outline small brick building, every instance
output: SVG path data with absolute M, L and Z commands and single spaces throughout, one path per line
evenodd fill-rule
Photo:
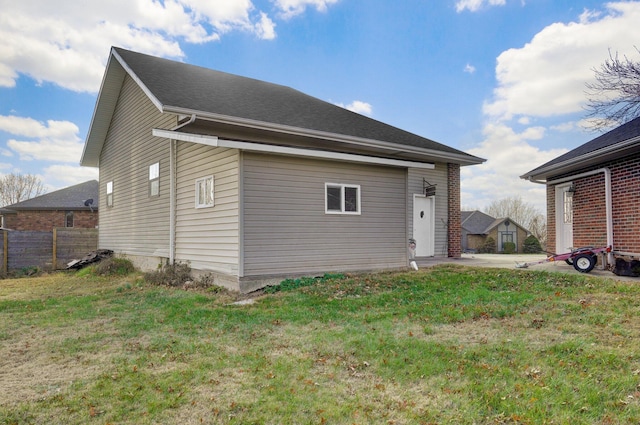
M 61 227 L 86 228 L 96 228 L 98 224 L 98 200 L 99 188 L 97 180 L 91 180 L 77 185 L 55 191 L 14 204 L 0 208 L 0 223 L 2 228 L 12 230 L 47 231 Z
M 525 174 L 521 177 L 537 183 L 545 184 L 547 188 L 548 246 L 558 253 L 567 252 L 573 247 L 596 246 L 612 246 L 615 254 L 636 257 L 640 256 L 640 121 L 639 117 L 600 136 Z

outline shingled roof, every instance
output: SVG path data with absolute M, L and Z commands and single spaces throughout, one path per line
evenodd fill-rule
M 223 121 L 234 125 L 267 128 L 272 131 L 290 132 L 312 137 L 329 139 L 336 135 L 357 139 L 361 143 L 377 141 L 397 145 L 399 150 L 404 146 L 439 154 L 463 165 L 483 163 L 482 159 L 429 139 L 400 129 L 308 95 L 289 87 L 209 69 L 113 47 L 87 139 L 81 164 L 96 167 L 100 151 L 125 73 L 134 79 L 160 111 L 180 115 L 196 115 L 200 118 Z
M 461 211 L 461 227 L 470 234 L 487 234 L 495 227 L 508 220 L 514 225 L 522 228 L 526 231 L 522 226 L 512 220 L 508 217 L 498 218 L 494 218 L 480 211 L 477 210 L 473 211 Z
M 18 211 L 29 210 L 96 210 L 98 207 L 98 198 L 99 190 L 98 181 L 92 180 L 55 191 L 20 202 L 0 208 L 0 213 L 14 213 Z M 84 205 L 84 202 L 89 199 L 94 199 L 91 206 Z
M 472 234 L 485 234 L 489 228 L 491 228 L 496 219 L 480 211 L 474 210 L 476 211 L 461 211 L 461 227 L 469 233 Z
M 532 180 L 545 180 L 551 177 L 573 171 L 610 160 L 619 158 L 629 154 L 637 152 L 640 147 L 640 116 L 608 132 L 603 134 L 580 146 L 536 168 L 521 176 L 521 178 Z

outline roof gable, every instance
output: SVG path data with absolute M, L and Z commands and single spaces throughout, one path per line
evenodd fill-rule
M 96 210 L 98 207 L 98 200 L 99 190 L 98 181 L 93 180 L 51 192 L 10 205 L 5 206 L 2 210 L 8 210 L 12 212 L 23 210 Z M 93 199 L 91 206 L 85 205 L 84 202 L 89 199 Z
M 505 222 L 508 221 L 513 225 L 527 231 L 526 229 L 508 217 L 498 218 L 494 218 L 480 211 L 477 210 L 473 211 L 461 211 L 461 227 L 470 234 L 487 234 L 493 229 Z
M 329 138 L 333 135 L 352 138 L 366 143 L 381 142 L 396 145 L 400 150 L 403 146 L 436 152 L 451 158 L 453 162 L 463 165 L 482 163 L 484 160 L 445 145 L 400 129 L 305 94 L 292 88 L 139 53 L 114 47 L 108 63 L 81 161 L 81 165 L 96 166 L 115 104 L 113 97 L 118 95 L 125 74 L 129 74 L 138 84 L 160 111 L 180 115 L 196 115 L 200 118 L 225 121 L 242 126 L 259 126 L 282 132 L 297 129 L 300 133 L 320 138 Z
M 477 211 L 467 211 L 461 213 L 461 225 L 464 230 L 471 234 L 484 234 L 487 228 L 496 220 L 492 217 L 480 211 L 476 210 Z

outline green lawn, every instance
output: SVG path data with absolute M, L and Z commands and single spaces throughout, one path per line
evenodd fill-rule
M 445 265 L 410 273 L 391 273 L 328 278 L 309 286 L 291 285 L 287 290 L 255 297 L 253 304 L 231 305 L 237 299 L 226 291 L 188 290 L 147 285 L 138 275 L 110 278 L 64 273 L 43 277 L 0 281 L 0 424 L 21 424 L 475 424 L 640 424 L 640 284 L 527 270 L 484 269 Z

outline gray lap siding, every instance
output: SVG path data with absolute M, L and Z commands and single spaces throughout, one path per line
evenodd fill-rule
M 176 260 L 181 261 L 189 261 L 192 267 L 197 270 L 218 272 L 237 278 L 239 270 L 239 176 L 239 151 L 232 149 L 216 148 L 184 142 L 177 142 L 177 181 Z M 195 208 L 195 180 L 208 176 L 214 176 L 214 207 Z
M 170 128 L 176 124 L 175 116 L 161 114 L 132 80 L 126 76 L 100 158 L 100 186 L 99 247 L 113 250 L 118 253 L 148 256 L 168 256 L 169 242 L 169 229 L 167 224 L 169 217 L 169 142 L 165 139 L 153 137 L 151 133 L 152 128 Z M 160 196 L 149 197 L 149 164 L 160 162 Z M 113 182 L 113 207 L 106 207 L 106 184 L 109 180 Z
M 258 154 L 244 152 L 243 157 L 243 242 L 244 276 L 274 275 L 404 267 L 407 263 L 406 246 L 406 169 Z M 325 183 L 359 185 L 361 192 L 361 215 L 325 214 Z

